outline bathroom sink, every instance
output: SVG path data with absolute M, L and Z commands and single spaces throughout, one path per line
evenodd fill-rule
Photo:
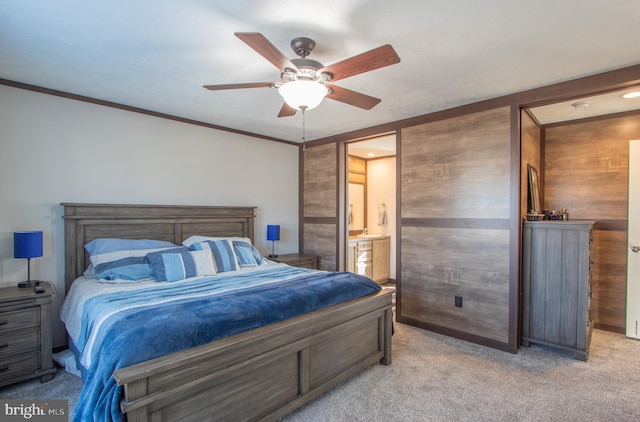
M 357 238 L 366 239 L 370 239 L 383 237 L 382 235 L 378 234 L 361 234 L 356 236 Z

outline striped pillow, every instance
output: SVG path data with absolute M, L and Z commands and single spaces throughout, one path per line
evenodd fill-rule
M 234 240 L 232 241 L 234 250 L 238 263 L 240 267 L 254 267 L 262 264 L 263 258 L 253 245 L 245 241 Z
M 90 256 L 90 261 L 94 269 L 96 278 L 107 280 L 121 280 L 136 281 L 153 278 L 153 272 L 146 258 L 147 253 L 178 247 L 170 242 L 144 239 L 140 240 L 105 238 L 103 239 L 96 239 L 86 244 L 85 247 Z
M 207 250 L 192 251 L 186 248 L 177 248 L 171 250 L 151 253 L 146 256 L 153 269 L 156 281 L 168 281 L 170 282 L 192 277 L 205 276 L 214 276 L 216 273 L 211 253 Z
M 226 240 L 209 240 L 193 244 L 188 247 L 192 250 L 210 250 L 214 260 L 217 272 L 237 271 L 238 265 L 231 241 L 224 239 Z

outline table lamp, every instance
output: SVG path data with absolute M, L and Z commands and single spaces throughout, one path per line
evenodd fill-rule
M 17 287 L 32 287 L 40 284 L 40 282 L 36 280 L 31 280 L 30 275 L 30 259 L 43 256 L 43 231 L 22 231 L 20 232 L 14 232 L 14 258 L 26 258 L 28 262 L 28 280 L 19 282 Z
M 267 240 L 272 241 L 272 254 L 269 255 L 269 258 L 277 258 L 278 256 L 275 252 L 274 247 L 275 241 L 279 241 L 280 239 L 280 226 L 278 225 L 268 225 L 267 228 Z

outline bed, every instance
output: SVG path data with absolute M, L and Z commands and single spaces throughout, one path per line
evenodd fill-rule
M 124 419 L 132 421 L 189 420 L 277 420 L 372 365 L 391 363 L 392 289 L 382 289 L 365 296 L 321 307 L 312 311 L 147 360 L 116 368 L 111 374 L 116 392 L 110 401 L 116 400 Z M 81 280 L 89 265 L 89 257 L 84 245 L 97 239 L 154 239 L 178 245 L 195 235 L 217 237 L 254 239 L 255 207 L 165 206 L 135 205 L 74 204 L 64 203 L 65 236 L 65 284 L 68 292 L 76 280 Z M 317 271 L 289 268 L 283 264 L 273 265 L 273 272 L 288 272 L 289 284 L 293 286 L 308 275 L 304 282 L 310 284 Z M 334 277 L 347 276 L 341 273 L 326 273 Z

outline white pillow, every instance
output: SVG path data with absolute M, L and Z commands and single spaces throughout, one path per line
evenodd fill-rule
M 231 242 L 235 240 L 240 241 L 249 242 L 247 243 L 252 244 L 251 239 L 247 237 L 214 237 L 194 235 L 183 241 L 182 245 L 189 247 L 195 243 L 199 243 L 210 240 L 210 241 L 223 240 L 227 240 Z

